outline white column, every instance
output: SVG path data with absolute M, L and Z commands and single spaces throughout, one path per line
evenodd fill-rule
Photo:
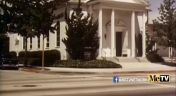
M 136 54 L 135 47 L 135 13 L 136 12 L 132 11 L 131 22 L 131 57 L 135 57 L 135 52 Z
M 102 25 L 103 21 L 102 23 L 102 17 L 103 13 L 102 12 L 102 8 L 100 8 L 99 11 L 99 19 L 98 17 L 99 23 L 99 56 L 97 57 L 101 58 L 102 56 L 102 27 L 103 23 Z
M 143 53 L 142 57 L 146 57 L 146 15 L 144 11 L 143 16 L 143 29 L 142 38 L 142 42 L 143 46 L 142 44 L 143 52 L 141 53 Z
M 114 9 L 112 9 L 111 16 L 111 56 L 114 57 L 115 55 L 115 50 L 114 52 L 115 46 L 115 13 Z

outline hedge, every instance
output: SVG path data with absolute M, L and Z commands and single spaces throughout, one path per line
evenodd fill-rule
M 41 66 L 42 62 L 42 51 L 30 51 L 32 52 L 27 52 L 27 65 L 36 66 Z M 61 57 L 60 56 L 60 52 L 57 50 L 47 50 L 49 51 L 45 51 L 45 56 L 44 54 L 45 60 L 45 66 L 52 66 L 58 59 L 59 61 Z M 22 64 L 24 64 L 25 56 L 25 52 L 23 51 L 19 53 L 19 62 Z
M 149 61 L 154 63 L 157 62 L 164 62 L 164 60 L 158 53 L 157 55 L 157 51 L 158 50 L 147 53 L 147 55 L 146 56 Z
M 12 52 L 4 53 L 0 53 L 0 55 L 2 55 L 6 58 L 16 59 L 17 57 L 17 53 L 13 51 Z
M 58 60 L 54 65 L 53 67 L 57 67 L 70 68 L 121 68 L 123 67 L 119 64 L 117 64 L 113 62 L 105 60 L 94 60 L 88 61 L 74 60 Z

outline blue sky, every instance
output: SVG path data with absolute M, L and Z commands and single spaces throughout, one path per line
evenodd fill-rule
M 153 11 L 149 12 L 149 23 L 152 23 L 152 20 L 159 16 L 159 12 L 158 9 L 160 6 L 160 4 L 164 1 L 162 0 L 149 0 L 151 5 L 150 8 L 150 9 Z

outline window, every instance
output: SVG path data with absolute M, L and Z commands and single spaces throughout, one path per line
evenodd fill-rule
M 38 38 L 38 47 L 40 50 L 40 35 Z
M 30 37 L 30 49 L 32 49 L 32 37 Z
M 60 21 L 57 27 L 56 40 L 57 38 L 56 42 L 56 46 L 59 47 L 60 45 Z
M 26 45 L 25 44 L 25 38 L 23 36 L 23 48 L 24 50 Z
M 49 48 L 49 36 L 47 36 L 46 39 L 46 47 Z

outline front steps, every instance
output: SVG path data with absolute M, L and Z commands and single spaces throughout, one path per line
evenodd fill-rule
M 136 57 L 135 58 L 129 57 L 114 57 L 110 58 L 104 58 L 104 59 L 117 63 L 122 62 L 126 63 L 124 62 L 129 63 L 136 63 L 134 62 L 139 63 L 145 63 L 150 62 L 146 59 L 148 58 Z

